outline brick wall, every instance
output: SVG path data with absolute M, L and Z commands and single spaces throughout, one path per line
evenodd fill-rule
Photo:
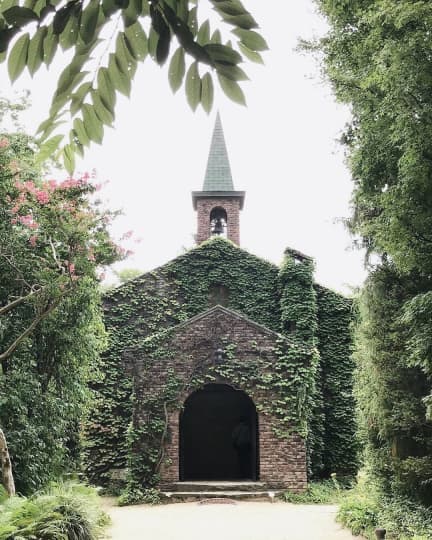
M 226 211 L 227 217 L 227 238 L 237 245 L 240 245 L 240 200 L 233 198 L 199 198 L 197 201 L 197 229 L 196 242 L 198 244 L 210 238 L 210 214 L 214 207 L 221 207 Z
M 135 408 L 133 422 L 136 427 L 143 427 L 146 421 L 147 413 L 140 404 L 147 394 L 160 394 L 166 383 L 170 369 L 184 383 L 177 404 L 168 410 L 168 428 L 164 448 L 164 459 L 160 470 L 161 484 L 166 487 L 179 480 L 179 425 L 181 408 L 189 395 L 197 389 L 188 383 L 192 378 L 193 374 L 199 372 L 203 379 L 215 362 L 214 352 L 223 342 L 236 345 L 236 360 L 247 363 L 251 361 L 258 355 L 263 356 L 273 364 L 277 362 L 274 349 L 276 334 L 269 330 L 239 315 L 219 307 L 216 307 L 177 327 L 167 344 L 174 353 L 173 358 L 159 359 L 152 364 L 148 359 L 135 357 L 134 364 Z M 245 383 L 243 388 L 239 388 L 234 381 L 219 377 L 211 382 L 227 384 L 244 391 L 253 401 L 258 411 L 258 433 L 259 479 L 267 484 L 269 488 L 286 488 L 298 492 L 303 491 L 307 485 L 305 441 L 294 433 L 281 439 L 274 432 L 274 427 L 279 427 L 275 418 L 262 411 L 268 409 L 274 398 L 270 392 L 257 388 L 252 380 Z M 145 445 L 138 442 L 133 451 L 146 452 Z

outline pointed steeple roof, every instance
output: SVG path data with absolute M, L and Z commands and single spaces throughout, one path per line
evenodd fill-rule
M 225 192 L 230 192 L 234 191 L 233 183 L 229 161 L 219 111 L 216 118 L 210 149 L 205 176 L 203 187 L 203 191 L 207 192 L 212 191 Z

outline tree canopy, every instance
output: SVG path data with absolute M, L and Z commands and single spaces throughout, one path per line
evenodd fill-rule
M 432 302 L 431 298 L 432 282 L 432 58 L 432 3 L 422 0 L 354 0 L 347 2 L 332 0 L 316 0 L 331 25 L 329 33 L 317 46 L 324 54 L 325 70 L 339 100 L 350 105 L 353 117 L 343 136 L 354 184 L 353 211 L 350 226 L 367 250 L 372 269 L 360 301 L 360 325 L 357 335 L 358 389 L 360 412 L 369 463 L 387 492 L 393 495 L 404 494 L 430 504 L 432 475 L 432 359 Z
M 207 113 L 211 110 L 213 101 L 213 72 L 217 75 L 220 86 L 228 98 L 244 105 L 246 99 L 238 82 L 248 79 L 240 65 L 245 58 L 262 63 L 260 52 L 267 49 L 266 42 L 257 31 L 258 24 L 239 0 L 208 0 L 227 28 L 231 28 L 231 39 L 224 40 L 220 29 L 212 29 L 209 20 L 198 22 L 197 0 L 4 0 L 0 7 L 0 60 L 7 60 L 9 75 L 14 82 L 26 68 L 32 76 L 44 65 L 49 66 L 58 52 L 72 50 L 72 57 L 58 79 L 48 118 L 40 125 L 38 133 L 42 144 L 42 158 L 60 152 L 68 171 L 74 171 L 76 153 L 81 154 L 91 142 L 101 143 L 105 126 L 112 126 L 115 117 L 116 97 L 119 93 L 129 96 L 137 65 L 149 57 L 161 66 L 170 59 L 168 73 L 170 86 L 175 93 L 184 84 L 188 103 L 194 111 L 200 104 Z M 70 131 L 67 139 L 62 131 L 65 123 Z

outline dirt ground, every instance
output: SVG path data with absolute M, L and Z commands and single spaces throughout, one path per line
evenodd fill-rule
M 253 502 L 241 501 L 234 504 L 221 503 L 201 504 L 196 502 L 171 504 L 158 506 L 145 505 L 125 507 L 117 507 L 107 502 L 106 508 L 112 519 L 112 525 L 109 531 L 112 540 L 320 540 L 352 540 L 354 537 L 335 522 L 336 506 L 326 505 L 295 505 L 278 502 Z

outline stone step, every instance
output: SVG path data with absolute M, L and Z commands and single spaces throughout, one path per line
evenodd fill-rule
M 234 500 L 257 499 L 263 499 L 272 500 L 282 491 L 250 491 L 229 490 L 225 491 L 164 491 L 161 493 L 169 499 L 186 501 L 187 500 L 199 500 L 203 501 L 207 499 L 230 499 Z
M 185 482 L 177 482 L 164 486 L 163 485 L 163 490 L 169 492 L 208 492 L 231 491 L 251 492 L 260 491 L 264 491 L 268 489 L 267 485 L 263 482 L 245 481 L 187 481 Z

